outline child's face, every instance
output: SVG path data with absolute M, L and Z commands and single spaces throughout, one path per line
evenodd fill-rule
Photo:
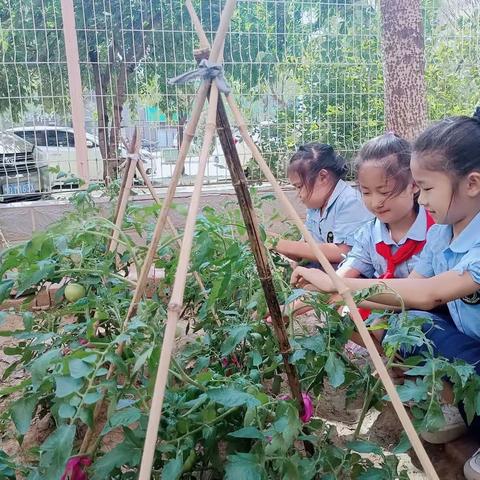
M 391 224 L 401 220 L 411 213 L 414 206 L 414 198 L 417 188 L 412 182 L 401 192 L 392 196 L 395 186 L 395 182 L 394 178 L 386 176 L 385 169 L 374 162 L 367 162 L 362 165 L 358 171 L 358 181 L 365 205 L 381 222 Z
M 299 198 L 304 205 L 308 208 L 312 208 L 319 209 L 324 207 L 332 191 L 332 180 L 330 174 L 325 170 L 321 170 L 318 175 L 312 190 L 310 193 L 308 191 L 302 180 L 298 174 L 292 172 L 289 176 L 290 183 L 296 188 Z
M 420 190 L 419 202 L 432 216 L 436 223 L 445 224 L 451 224 L 457 221 L 457 213 L 453 204 L 458 202 L 452 202 L 453 192 L 453 187 L 451 179 L 445 172 L 432 170 L 424 168 L 424 164 L 419 156 L 414 153 L 412 156 L 411 165 L 412 174 Z

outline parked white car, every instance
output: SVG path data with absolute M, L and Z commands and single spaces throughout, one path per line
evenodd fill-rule
M 73 128 L 68 127 L 48 126 L 27 126 L 12 128 L 6 131 L 12 133 L 35 146 L 39 158 L 41 162 L 47 163 L 49 167 L 58 167 L 59 171 L 65 173 L 70 176 L 78 177 L 78 173 L 76 161 L 76 154 Z M 88 162 L 90 181 L 101 181 L 103 178 L 103 161 L 100 150 L 98 140 L 95 136 L 88 133 L 86 134 L 87 140 Z M 141 158 L 144 163 L 145 169 L 149 175 L 152 173 L 153 165 L 153 157 L 151 153 L 146 150 L 142 149 L 140 153 Z M 57 178 L 57 174 L 51 174 L 51 187 L 60 187 L 68 181 L 68 177 Z M 122 145 L 120 149 L 121 158 L 125 158 L 127 154 L 125 149 Z

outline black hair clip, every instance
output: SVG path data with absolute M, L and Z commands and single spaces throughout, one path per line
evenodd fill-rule
M 304 145 L 300 145 L 302 146 L 298 147 L 298 151 L 300 151 L 307 152 L 308 151 L 306 147 Z
M 477 106 L 472 116 L 476 121 L 480 122 L 480 106 Z

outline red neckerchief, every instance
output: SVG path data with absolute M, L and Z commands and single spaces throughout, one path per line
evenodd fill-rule
M 382 241 L 375 245 L 377 253 L 386 260 L 387 264 L 386 272 L 378 278 L 383 279 L 395 278 L 395 271 L 398 266 L 411 258 L 415 255 L 421 252 L 426 242 L 425 240 L 420 241 L 411 239 L 407 239 L 405 243 L 400 247 L 395 254 L 392 254 L 391 249 L 391 245 L 388 245 Z M 426 230 L 427 232 L 435 222 L 434 220 L 428 212 L 426 212 Z M 369 309 L 360 308 L 359 310 L 363 319 L 366 320 L 371 312 Z

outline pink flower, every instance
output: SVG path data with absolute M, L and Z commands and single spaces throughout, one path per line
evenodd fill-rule
M 85 455 L 79 455 L 70 458 L 67 462 L 64 472 L 60 480 L 88 480 L 87 471 L 86 473 L 85 468 L 91 465 L 92 460 L 89 456 Z
M 311 398 L 307 393 L 303 392 L 302 393 L 303 405 L 303 409 L 300 418 L 303 423 L 305 423 L 309 422 L 314 412 L 314 408 L 313 403 Z M 289 400 L 291 396 L 287 395 L 283 395 L 278 398 L 281 400 Z
M 222 367 L 225 368 L 229 365 L 229 362 L 227 357 L 222 357 L 220 361 L 221 361 Z
M 314 411 L 313 403 L 311 397 L 306 393 L 302 392 L 303 404 L 303 412 L 300 418 L 303 423 L 308 423 L 313 415 Z

